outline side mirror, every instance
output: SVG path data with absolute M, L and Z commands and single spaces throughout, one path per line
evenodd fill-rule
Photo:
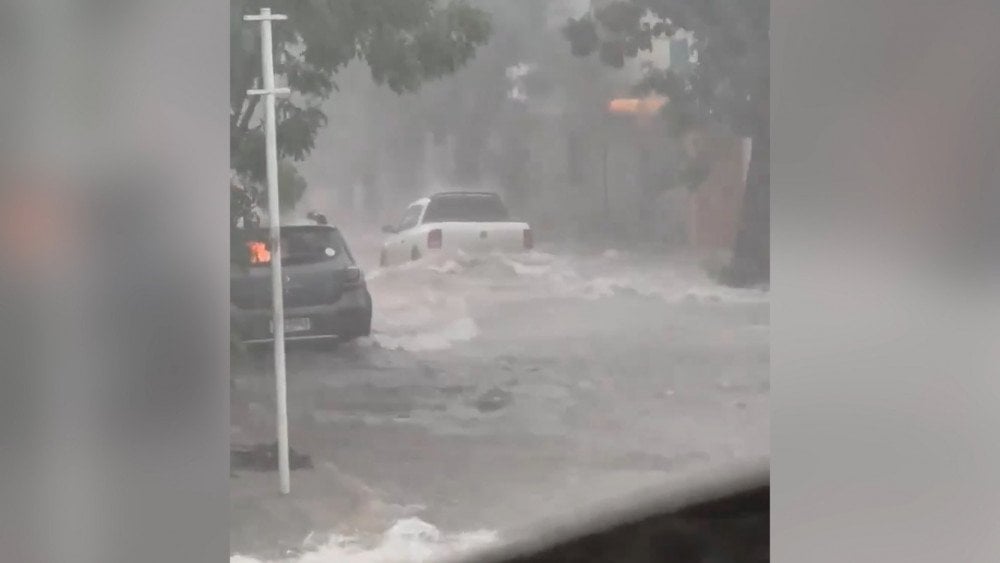
M 395 234 L 399 231 L 393 226 L 389 225 L 385 225 L 380 229 L 384 233 L 391 234 Z

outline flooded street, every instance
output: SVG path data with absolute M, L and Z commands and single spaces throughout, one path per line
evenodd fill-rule
M 767 292 L 717 287 L 696 265 L 679 258 L 633 255 L 610 250 L 583 255 L 559 252 L 447 260 L 368 272 L 375 307 L 373 338 L 338 346 L 291 347 L 288 362 L 291 448 L 309 456 L 313 467 L 293 471 L 291 498 L 278 497 L 276 473 L 233 469 L 231 543 L 235 561 L 420 561 L 529 533 L 533 524 L 709 467 L 764 457 L 769 453 L 769 310 Z M 232 441 L 234 446 L 274 442 L 273 368 L 269 356 L 233 360 Z

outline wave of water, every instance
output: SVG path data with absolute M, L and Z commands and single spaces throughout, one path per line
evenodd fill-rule
M 658 257 L 638 257 L 611 250 L 596 256 L 553 255 L 535 251 L 517 254 L 431 256 L 419 261 L 372 271 L 367 278 L 376 303 L 373 342 L 384 348 L 414 352 L 441 351 L 476 338 L 481 333 L 469 306 L 471 302 L 492 303 L 546 299 L 565 299 L 594 300 L 631 296 L 659 299 L 669 303 L 723 304 L 763 302 L 769 295 L 763 290 L 726 288 L 711 280 L 697 264 Z
M 518 297 L 527 299 L 544 298 L 572 298 L 588 300 L 607 298 L 629 293 L 676 302 L 733 303 L 766 301 L 768 295 L 766 290 L 728 288 L 715 282 L 696 264 L 649 258 L 640 261 L 614 250 L 609 250 L 596 257 L 560 256 L 538 252 L 476 256 L 459 255 L 451 258 L 427 259 L 373 272 L 369 279 L 382 298 L 403 294 L 409 304 L 425 301 L 412 293 L 415 288 L 441 296 L 474 294 L 478 291 L 492 291 L 500 287 L 516 289 Z
M 413 517 L 399 520 L 379 538 L 369 541 L 349 536 L 334 536 L 324 544 L 292 558 L 263 560 L 241 555 L 232 556 L 229 563 L 422 563 L 441 560 L 468 554 L 492 545 L 498 541 L 498 536 L 494 531 L 484 530 L 449 534 L 418 518 Z
M 411 352 L 437 351 L 449 349 L 456 343 L 470 341 L 479 334 L 479 329 L 473 319 L 464 317 L 439 327 L 425 330 L 418 330 L 408 333 L 376 333 L 372 338 L 380 347 L 393 350 L 403 350 Z

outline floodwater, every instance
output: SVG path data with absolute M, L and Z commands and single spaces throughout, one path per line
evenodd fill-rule
M 575 513 L 602 500 L 623 496 L 702 469 L 769 455 L 769 308 L 767 291 L 725 289 L 709 280 L 695 262 L 680 257 L 632 254 L 606 249 L 587 253 L 547 250 L 518 256 L 464 257 L 367 272 L 375 306 L 373 338 L 338 346 L 291 348 L 288 360 L 290 442 L 294 450 L 309 456 L 313 467 L 292 471 L 292 495 L 279 497 L 276 473 L 234 470 L 231 485 L 233 562 L 427 562 L 527 535 L 538 522 Z M 232 440 L 234 445 L 274 441 L 273 376 L 269 357 L 233 361 Z

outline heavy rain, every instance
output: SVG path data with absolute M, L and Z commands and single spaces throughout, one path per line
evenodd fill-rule
M 276 495 L 274 363 L 264 322 L 236 321 L 231 381 L 231 548 L 234 561 L 430 561 L 530 535 L 539 524 L 712 467 L 768 457 L 769 323 L 766 214 L 767 150 L 767 2 L 716 2 L 714 11 L 696 2 L 480 1 L 386 3 L 381 13 L 340 2 L 272 6 L 290 19 L 275 23 L 277 79 L 294 91 L 278 103 L 279 184 L 283 225 L 327 224 L 343 238 L 345 251 L 362 272 L 370 299 L 370 328 L 332 324 L 326 340 L 323 320 L 293 326 L 289 317 L 311 315 L 319 298 L 310 266 L 286 266 L 285 302 L 291 495 Z M 241 15 L 256 11 L 258 3 L 233 2 L 232 142 L 234 254 L 245 253 L 243 233 L 267 222 L 261 115 L 254 98 L 241 93 L 257 84 L 259 38 Z M 234 264 L 232 290 L 235 307 L 269 309 L 264 273 Z

